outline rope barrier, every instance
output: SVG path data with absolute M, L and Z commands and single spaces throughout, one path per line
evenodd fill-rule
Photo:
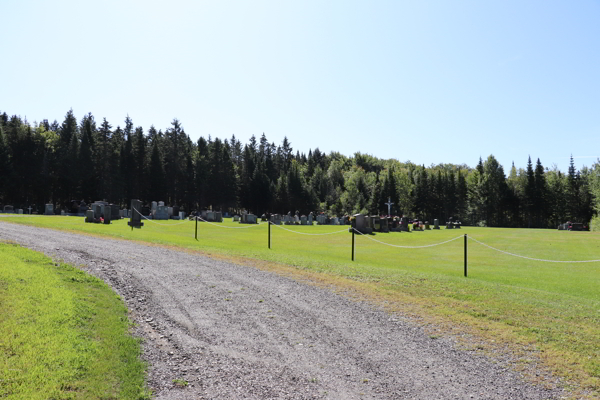
M 167 224 L 159 223 L 153 220 L 148 218 L 140 213 L 137 209 L 133 208 L 133 210 L 137 212 L 140 216 L 150 222 L 154 223 L 158 225 L 165 226 L 175 226 L 180 225 L 189 221 L 184 221 L 174 224 Z
M 195 217 L 199 220 L 207 223 L 221 228 L 236 229 L 241 229 L 252 228 L 261 225 L 263 225 L 259 223 L 255 224 L 251 224 L 247 226 L 239 227 L 233 227 L 221 225 L 207 221 L 200 217 Z
M 530 260 L 535 261 L 545 262 L 560 263 L 583 263 L 600 262 L 600 260 L 591 260 L 573 261 L 551 260 L 534 258 L 520 255 L 512 253 L 495 248 L 480 241 L 468 235 L 468 239 L 472 240 L 479 244 L 496 251 L 505 254 L 512 256 Z
M 428 245 L 418 246 L 407 246 L 395 245 L 383 242 L 375 239 L 369 236 L 362 233 L 354 228 L 351 228 L 357 233 L 358 233 L 363 236 L 367 237 L 369 239 L 378 243 L 392 247 L 401 248 L 413 249 L 426 248 L 433 247 L 448 243 L 464 237 L 463 235 L 454 238 L 443 242 Z
M 321 236 L 335 234 L 343 232 L 348 232 L 348 229 L 346 228 L 342 230 L 334 232 L 315 234 L 300 232 L 285 228 L 281 226 L 269 221 L 270 224 L 280 229 L 294 233 L 303 235 L 316 236 Z

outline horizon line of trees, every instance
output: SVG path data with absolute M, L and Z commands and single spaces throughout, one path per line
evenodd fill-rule
M 245 145 L 233 135 L 225 140 L 201 137 L 194 143 L 176 118 L 164 132 L 152 126 L 146 131 L 126 116 L 123 127 L 113 127 L 105 118 L 99 124 L 90 112 L 78 121 L 70 109 L 62 122 L 32 124 L 18 116 L 0 112 L 0 204 L 11 204 L 24 209 L 33 204 L 41 212 L 45 203 L 53 203 L 59 208 L 69 209 L 72 200 L 91 202 L 100 199 L 126 207 L 134 197 L 147 204 L 154 200 L 181 207 L 188 212 L 202 208 L 236 212 L 245 209 L 259 215 L 267 211 L 275 213 L 322 211 L 338 215 L 361 213 L 386 215 L 388 198 L 393 204 L 392 213 L 431 221 L 435 218 L 445 222 L 451 217 L 473 225 L 552 228 L 568 220 L 586 223 L 596 219 L 600 207 L 600 166 L 598 162 L 591 168 L 576 169 L 572 159 L 567 173 L 544 167 L 539 159 L 534 165 L 529 157 L 526 169 L 517 169 L 513 164 L 508 176 L 493 155 L 480 160 L 474 169 L 466 165 L 440 164 L 427 167 L 393 159 L 385 160 L 357 152 L 351 158 L 334 151 L 327 155 L 317 148 L 306 153 L 294 152 L 290 142 L 286 137 L 281 144 L 269 143 L 264 132 L 258 141 L 253 135 Z

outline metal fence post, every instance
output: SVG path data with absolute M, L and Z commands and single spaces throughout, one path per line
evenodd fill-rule
M 464 237 L 464 276 L 467 277 L 468 265 L 468 258 L 467 239 L 467 234 L 465 234 Z
M 355 241 L 355 233 L 354 228 L 350 228 L 352 229 L 352 261 L 354 261 L 354 257 Z

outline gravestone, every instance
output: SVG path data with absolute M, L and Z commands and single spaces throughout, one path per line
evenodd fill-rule
M 158 203 L 156 201 L 152 201 L 151 204 L 151 211 L 153 215 L 156 210 L 158 205 Z
M 320 225 L 325 225 L 327 220 L 327 216 L 323 214 L 319 214 L 316 219 L 317 219 L 317 224 Z
M 92 203 L 91 208 L 91 209 L 94 213 L 94 217 L 96 218 L 100 218 L 101 217 L 103 213 L 104 205 L 96 203 Z
M 367 217 L 367 216 L 360 214 L 355 214 L 352 223 L 352 227 L 358 231 L 363 234 L 368 234 L 372 233 L 372 229 L 369 227 L 369 223 Z
M 217 211 L 216 213 L 215 211 L 215 222 L 223 222 L 223 215 L 221 211 Z
M 425 221 L 425 230 L 431 230 L 431 229 L 430 225 L 428 221 Z
M 164 204 L 165 206 L 164 201 L 159 201 L 157 205 L 157 207 L 160 206 L 164 206 Z
M 389 229 L 388 220 L 387 218 L 381 218 L 380 221 L 380 232 L 389 233 Z
M 119 206 L 114 204 L 110 204 L 111 214 L 111 220 L 116 220 L 120 219 L 119 208 Z
M 105 206 L 104 209 L 105 213 L 104 214 L 104 224 L 110 224 L 111 222 L 111 215 L 112 215 L 110 206 Z
M 303 225 L 307 225 L 307 217 L 304 215 L 303 214 L 300 218 L 300 224 Z
M 307 224 L 309 225 L 313 225 L 313 214 L 311 211 L 308 216 Z
M 125 216 L 125 211 L 127 210 L 122 209 L 120 210 L 119 211 L 119 216 L 120 218 L 124 218 Z
M 135 211 L 136 210 L 140 211 L 141 205 L 141 201 L 139 200 L 132 199 L 131 201 L 131 205 L 130 220 L 127 224 L 133 228 L 140 228 L 144 225 L 141 221 L 142 215 L 141 217 L 140 213 Z
M 271 222 L 276 225 L 281 225 L 282 219 L 281 220 L 281 215 L 277 214 L 272 214 L 271 217 Z
M 339 225 L 339 219 L 336 217 L 335 217 L 331 219 L 331 225 Z
M 179 217 L 181 220 L 185 219 L 185 215 L 186 216 L 184 211 L 180 211 L 179 213 Z
M 343 216 L 340 220 L 340 224 L 343 225 L 347 225 L 349 221 L 349 220 L 348 216 Z
M 5 213 L 14 213 L 14 207 L 11 205 L 5 205 L 3 211 Z
M 66 214 L 65 210 L 61 209 L 60 214 L 61 216 L 65 216 Z
M 380 232 L 381 230 L 381 218 L 378 216 L 371 216 L 373 230 L 376 232 Z
M 44 214 L 47 215 L 53 215 L 54 213 L 54 208 L 53 204 L 46 204 L 45 206 L 45 210 Z
M 179 216 L 180 207 L 178 206 L 173 206 L 172 211 L 172 216 Z
M 17 214 L 23 214 L 23 209 L 17 209 Z
M 439 220 L 438 219 L 434 219 L 434 225 L 433 229 L 440 229 L 439 222 Z
M 252 224 L 256 224 L 257 222 L 257 217 L 253 214 L 242 214 L 241 218 L 240 223 Z
M 169 218 L 168 209 L 169 208 L 163 205 L 158 205 L 154 217 L 154 219 L 159 220 L 168 220 Z
M 215 220 L 214 213 L 213 211 L 207 211 L 205 221 L 209 222 L 213 222 Z
M 394 231 L 399 232 L 409 232 L 410 230 L 409 224 L 408 220 L 409 221 L 408 217 L 401 217 L 396 228 L 395 227 Z
M 79 204 L 78 209 L 78 213 L 81 214 L 85 215 L 85 214 L 88 209 L 88 207 L 86 203 L 82 200 Z
M 446 229 L 454 229 L 455 225 L 454 227 L 454 224 L 450 221 L 446 223 Z
M 283 221 L 285 225 L 291 225 L 292 223 L 291 216 L 289 215 L 285 215 Z
M 174 215 L 173 212 L 173 207 L 167 207 L 167 209 L 168 219 L 169 219 Z
M 240 220 L 240 216 L 238 215 L 234 215 L 233 217 L 233 221 L 236 222 L 238 222 Z
M 94 221 L 94 211 L 92 210 L 87 210 L 86 213 L 85 222 L 88 223 L 93 223 Z

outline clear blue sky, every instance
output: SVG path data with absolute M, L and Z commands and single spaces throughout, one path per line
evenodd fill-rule
M 495 155 L 508 173 L 512 162 L 525 168 L 528 156 L 565 171 L 572 153 L 578 167 L 592 165 L 600 154 L 600 1 L 245 1 L 50 1 L 2 0 L 0 7 L 0 110 L 38 122 L 45 119 L 62 121 L 70 107 L 78 118 L 91 111 L 100 123 L 104 116 L 116 128 L 129 115 L 137 127 L 165 129 L 177 117 L 194 141 L 201 136 L 227 138 L 234 134 L 245 144 L 251 136 L 264 134 L 278 145 L 287 135 L 295 151 L 308 152 L 309 147 L 351 155 L 356 151 L 420 164 L 453 163 L 475 166 L 480 156 Z

